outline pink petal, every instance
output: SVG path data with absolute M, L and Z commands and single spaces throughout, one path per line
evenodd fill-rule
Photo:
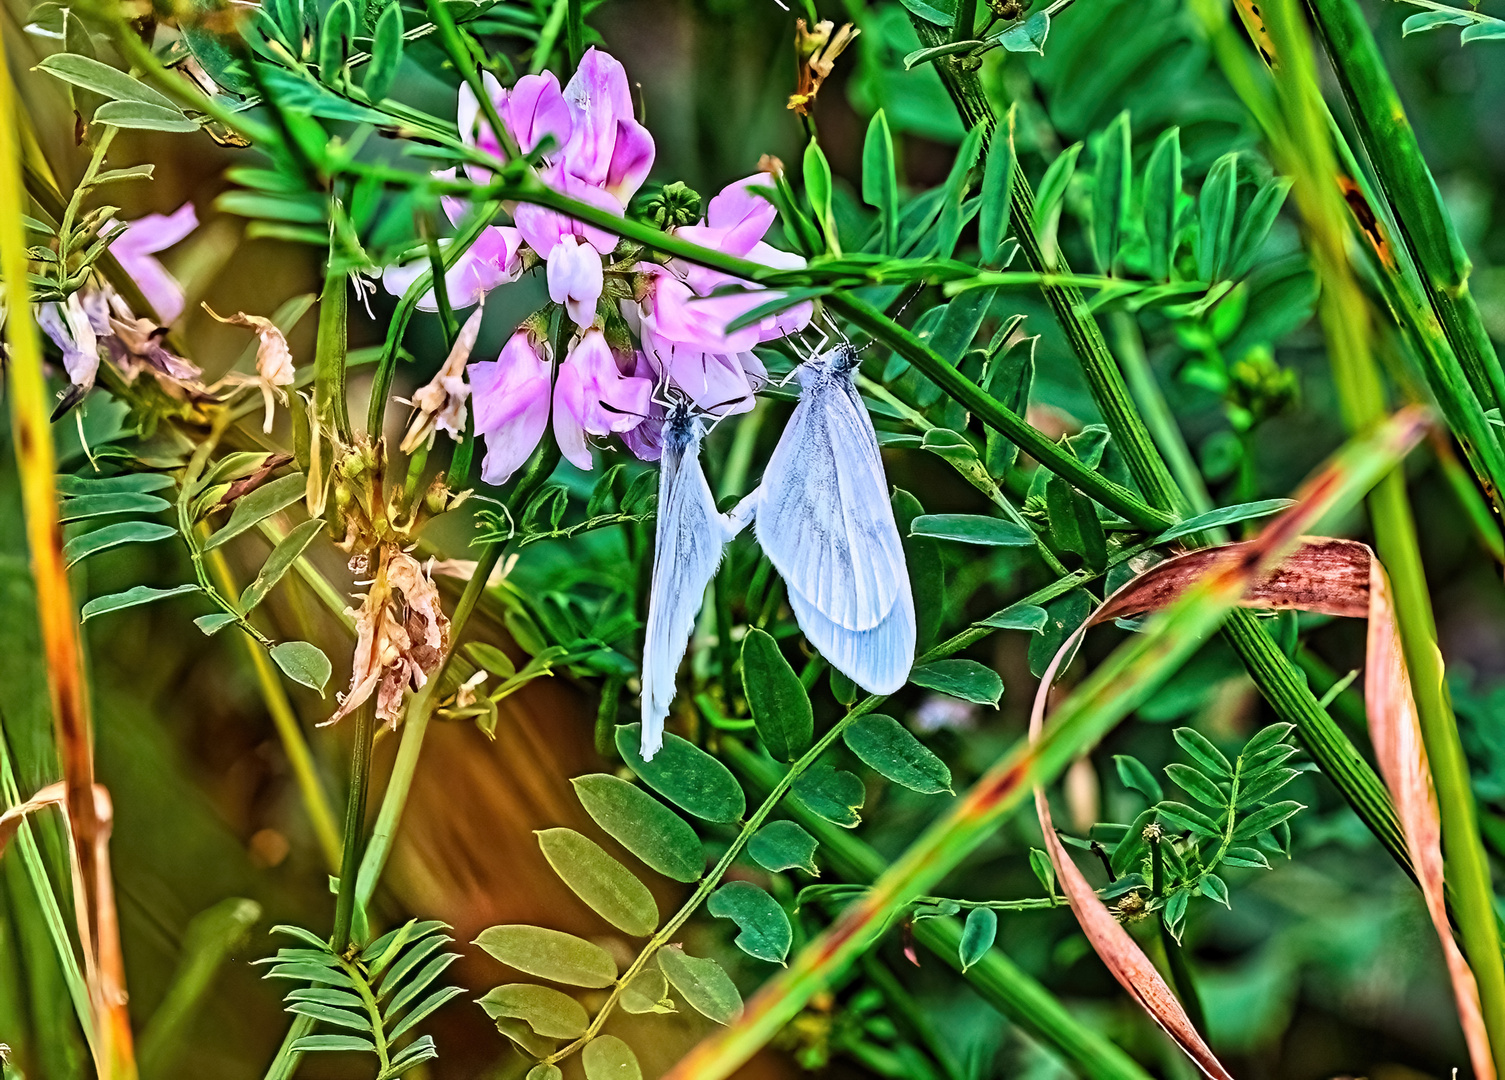
M 186 202 L 170 215 L 149 214 L 128 223 L 126 230 L 113 244 L 112 248 L 118 256 L 123 251 L 134 254 L 156 254 L 187 238 L 199 224 L 192 202 Z
M 618 119 L 615 140 L 605 182 L 605 189 L 625 206 L 647 177 L 655 160 L 655 144 L 649 131 L 634 119 Z
M 544 433 L 549 413 L 551 364 L 532 342 L 529 334 L 521 329 L 510 338 L 497 361 L 473 362 L 468 367 L 475 412 L 476 431 L 485 439 L 487 451 L 482 464 L 482 479 L 491 485 L 504 484 L 527 459 Z
M 595 321 L 597 304 L 603 287 L 603 269 L 600 255 L 589 243 L 580 244 L 572 234 L 561 238 L 554 248 L 548 260 L 547 279 L 550 297 L 554 302 L 564 304 L 571 319 L 578 327 L 587 328 Z
M 522 76 L 499 104 L 499 114 L 522 153 L 531 153 L 550 135 L 553 139 L 553 154 L 559 153 L 569 141 L 573 126 L 570 109 L 561 91 L 556 76 L 551 72 Z
M 621 64 L 608 54 L 594 48 L 586 52 L 576 72 L 564 90 L 564 96 L 571 106 L 573 129 L 563 158 L 568 172 L 597 187 L 607 183 L 617 136 L 618 121 L 633 119 L 632 101 L 625 71 Z
M 774 188 L 772 178 L 766 173 L 761 172 L 728 185 L 710 201 L 707 210 L 706 225 L 725 234 L 720 250 L 731 254 L 744 255 L 767 233 L 777 216 L 777 209 L 767 196 Z

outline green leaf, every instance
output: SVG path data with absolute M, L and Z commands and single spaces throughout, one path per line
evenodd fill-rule
M 880 714 L 870 714 L 861 717 L 851 723 L 842 735 L 847 746 L 865 764 L 888 779 L 910 789 L 927 794 L 951 792 L 951 774 L 947 765 L 894 718 Z
M 657 927 L 660 918 L 652 893 L 630 871 L 589 838 L 567 827 L 537 831 L 538 842 L 547 860 L 564 882 L 589 906 L 614 926 L 632 936 L 649 936 Z
M 1051 475 L 1046 484 L 1046 497 L 1052 541 L 1060 548 L 1081 555 L 1085 564 L 1095 572 L 1101 572 L 1106 566 L 1106 538 L 1094 506 L 1089 499 L 1060 476 Z
M 105 550 L 128 543 L 146 543 L 166 539 L 177 535 L 177 530 L 164 524 L 140 521 L 129 521 L 112 524 L 78 535 L 65 543 L 63 553 L 67 566 L 71 567 L 82 560 Z
M 996 708 L 1004 690 L 1003 682 L 997 672 L 974 660 L 962 659 L 939 660 L 916 668 L 911 672 L 910 680 L 913 684 L 934 690 L 975 703 L 990 705 Z
M 482 931 L 474 943 L 498 960 L 528 974 L 566 984 L 596 988 L 608 986 L 617 979 L 617 964 L 608 953 L 593 943 L 563 932 L 521 924 L 494 926 Z
M 782 820 L 768 823 L 758 830 L 748 842 L 747 850 L 750 857 L 761 866 L 773 873 L 798 868 L 813 876 L 820 876 L 813 856 L 819 842 L 802 827 L 793 821 Z
M 327 1023 L 359 1031 L 372 1031 L 369 1016 L 315 1001 L 297 1001 L 286 1007 L 288 1012 L 309 1017 Z
M 657 955 L 660 968 L 670 983 L 692 1008 L 718 1023 L 727 1024 L 738 1017 L 743 1009 L 741 997 L 728 975 L 713 959 L 688 956 L 680 945 L 670 945 L 660 950 Z
M 562 1080 L 563 1074 L 559 1068 L 552 1064 L 538 1064 L 529 1070 L 523 1080 Z
M 225 627 L 237 622 L 237 615 L 223 612 L 216 612 L 195 618 L 193 623 L 207 636 L 213 636 Z
M 865 789 L 859 777 L 844 770 L 838 770 L 827 764 L 818 762 L 793 782 L 793 791 L 814 814 L 843 827 L 853 828 L 860 823 L 860 815 L 856 812 L 865 802 Z
M 1237 199 L 1237 175 L 1239 151 L 1232 151 L 1216 160 L 1204 184 L 1199 199 L 1200 227 L 1197 243 L 1198 277 L 1205 282 L 1221 280 L 1231 254 Z
M 666 733 L 663 746 L 651 762 L 643 762 L 640 753 L 640 724 L 620 725 L 616 730 L 616 745 L 624 761 L 648 786 L 692 815 L 713 822 L 730 823 L 740 819 L 746 808 L 745 794 L 726 766 L 692 744 L 676 735 Z
M 338 77 L 348 57 L 354 33 L 355 18 L 353 8 L 348 0 L 336 0 L 325 12 L 319 35 L 318 48 L 319 80 L 327 86 L 337 86 Z
M 325 527 L 327 523 L 321 518 L 311 518 L 295 527 L 276 545 L 254 581 L 249 584 L 241 594 L 238 605 L 242 614 L 248 614 L 258 606 L 293 566 L 297 560 Z
M 599 1035 L 584 1046 L 581 1057 L 586 1080 L 642 1080 L 642 1072 L 636 1057 L 628 1044 L 619 1038 L 609 1035 Z
M 959 955 L 963 973 L 980 961 L 992 947 L 996 938 L 997 928 L 997 915 L 991 908 L 979 907 L 971 910 L 966 918 L 959 947 Z
M 403 982 L 401 978 L 389 977 L 383 984 L 383 994 L 401 982 L 402 987 L 391 1000 L 384 1013 L 388 1019 L 396 1015 L 419 998 L 427 987 L 446 969 L 461 956 L 457 953 L 444 953 L 432 959 L 415 975 Z M 443 942 L 451 940 L 443 936 Z
M 1292 723 L 1276 723 L 1267 726 L 1258 731 L 1245 743 L 1241 756 L 1248 762 L 1279 743 L 1296 728 Z
M 1203 895 L 1218 902 L 1231 909 L 1227 884 L 1215 874 L 1206 874 L 1199 883 L 1199 889 Z
M 711 895 L 706 908 L 713 917 L 728 918 L 737 924 L 741 931 L 733 942 L 748 955 L 771 963 L 783 963 L 792 944 L 792 927 L 782 907 L 763 889 L 751 882 L 738 880 L 728 882 Z
M 1012 26 L 1000 35 L 999 42 L 1007 51 L 1016 53 L 1033 52 L 1043 55 L 1043 50 L 1050 28 L 1050 15 L 1042 10 L 1020 24 Z
M 268 653 L 282 672 L 289 678 L 322 694 L 332 672 L 332 666 L 326 655 L 313 644 L 302 641 L 287 641 L 272 647 Z
M 211 550 L 236 537 L 266 518 L 303 500 L 307 489 L 307 478 L 300 472 L 279 478 L 257 488 L 236 501 L 226 524 L 207 539 L 202 546 L 204 551 Z
M 1042 634 L 1030 641 L 1028 652 L 1030 673 L 1037 678 L 1041 677 L 1051 660 L 1065 642 L 1088 617 L 1094 605 L 1093 597 L 1085 589 L 1077 588 L 1048 602 L 1045 606 L 1048 618 Z M 1069 664 L 1070 656 L 1061 665 L 1062 672 Z
M 583 806 L 599 826 L 652 869 L 675 880 L 688 883 L 700 879 L 705 869 L 704 850 L 692 827 L 672 811 L 635 785 L 612 775 L 599 773 L 574 778 L 572 783 Z
M 1174 261 L 1176 230 L 1182 186 L 1182 161 L 1178 127 L 1171 127 L 1159 136 L 1151 153 L 1145 175 L 1144 200 L 1144 226 L 1149 248 L 1148 257 L 1150 274 L 1156 281 L 1169 282 Z
M 1269 869 L 1270 865 L 1266 856 L 1256 848 L 1246 847 L 1230 847 L 1226 853 L 1223 860 L 1225 864 L 1241 867 L 1252 868 Z
M 1074 175 L 1078 158 L 1082 149 L 1082 143 L 1076 143 L 1066 149 L 1053 160 L 1041 181 L 1034 208 L 1034 226 L 1050 265 L 1054 265 L 1057 249 L 1056 237 L 1066 192 Z
M 1402 25 L 1402 37 L 1448 25 L 1470 26 L 1475 22 L 1468 14 L 1460 10 L 1450 11 L 1425 11 L 1414 14 L 1405 19 Z
M 1299 770 L 1287 768 L 1275 768 L 1262 773 L 1250 780 L 1240 790 L 1237 805 L 1242 808 L 1255 805 L 1266 800 L 1299 775 Z
M 624 988 L 620 1000 L 622 1008 L 629 1013 L 636 1015 L 655 1013 L 664 1014 L 676 1011 L 668 995 L 668 984 L 662 970 L 656 967 L 643 967 Z
M 372 965 L 373 972 L 401 952 L 401 957 L 393 963 L 381 979 L 379 996 L 385 997 L 394 993 L 409 980 L 409 976 L 435 952 L 441 949 L 454 939 L 443 933 L 420 936 L 403 952 L 405 942 L 412 931 L 399 932 L 392 944 Z
M 956 514 L 938 514 L 918 516 L 910 525 L 910 536 L 925 536 L 989 546 L 1032 547 L 1035 543 L 1035 535 L 1028 527 L 1005 519 L 982 515 Z
M 979 621 L 978 625 L 988 626 L 1003 629 L 1029 630 L 1038 634 L 1042 632 L 1047 624 L 1049 616 L 1045 609 L 1036 605 L 1016 604 Z
M 197 131 L 200 125 L 195 121 L 188 119 L 175 108 L 166 108 L 140 101 L 110 101 L 99 106 L 93 114 L 92 121 L 97 124 L 132 129 L 184 133 Z
M 1245 839 L 1270 830 L 1286 821 L 1306 806 L 1294 801 L 1284 801 L 1263 807 L 1237 823 L 1233 834 L 1235 839 Z
M 147 493 L 173 487 L 175 482 L 171 476 L 158 473 L 127 473 L 116 476 L 100 478 L 80 476 L 72 474 L 61 474 L 56 477 L 56 486 L 59 494 L 66 497 L 89 496 L 130 492 L 135 493 Z
M 370 1040 L 356 1036 L 330 1035 L 308 1035 L 295 1041 L 289 1049 L 300 1052 L 339 1051 L 363 1051 L 375 1053 L 375 1046 Z
M 1221 829 L 1218 824 L 1201 812 L 1179 802 L 1166 801 L 1161 803 L 1155 808 L 1159 815 L 1176 826 L 1207 837 L 1216 837 L 1221 835 Z
M 482 642 L 472 642 L 465 646 L 465 654 L 479 667 L 503 679 L 509 679 L 516 674 L 516 665 L 507 654 L 495 646 Z
M 1132 181 L 1132 160 L 1130 118 L 1127 110 L 1120 113 L 1103 133 L 1097 145 L 1092 203 L 1093 246 L 1101 271 L 1110 275 L 1114 272 L 1127 212 Z
M 296 963 L 278 963 L 269 968 L 264 978 L 285 978 L 310 983 L 319 983 L 354 990 L 356 985 L 352 978 L 342 970 L 317 963 L 294 962 Z
M 944 563 L 939 542 L 931 537 L 910 535 L 914 522 L 924 516 L 923 508 L 914 495 L 896 486 L 891 493 L 891 506 L 900 535 L 915 608 L 917 649 L 922 653 L 933 645 L 939 634 L 944 615 L 945 581 Z M 857 698 L 857 688 L 853 683 L 851 699 L 838 695 L 843 704 L 850 704 Z M 834 691 L 837 672 L 833 668 L 832 675 Z
M 1295 504 L 1294 500 L 1281 498 L 1240 504 L 1218 509 L 1186 519 L 1155 537 L 1150 543 L 1156 545 L 1164 544 L 1196 532 L 1258 518 L 1279 512 Z
M 155 495 L 131 492 L 120 492 L 77 496 L 62 503 L 59 513 L 59 522 L 67 522 L 122 513 L 154 514 L 170 508 L 172 503 Z
M 1164 798 L 1163 790 L 1151 771 L 1136 758 L 1129 755 L 1115 755 L 1114 760 L 1116 769 L 1121 782 L 1128 788 L 1140 794 L 1151 804 L 1158 803 Z
M 1477 23 L 1464 29 L 1460 35 L 1460 45 L 1465 45 L 1474 41 L 1505 40 L 1505 21 L 1493 19 L 1487 23 Z
M 590 1019 L 583 1006 L 573 998 L 559 990 L 534 984 L 516 983 L 496 987 L 476 1001 L 492 1020 L 507 1017 L 524 1020 L 539 1036 L 558 1039 L 575 1039 L 585 1034 Z
M 388 4 L 378 21 L 373 34 L 372 57 L 363 80 L 363 89 L 371 102 L 376 103 L 385 98 L 396 78 L 403 56 L 403 34 L 404 28 L 401 4 L 394 2 Z
M 64 52 L 60 52 L 44 57 L 37 67 L 64 81 L 100 95 L 113 101 L 143 103 L 186 120 L 174 102 L 163 94 L 141 81 L 113 67 L 85 56 Z M 188 121 L 191 129 L 197 126 Z
M 1048 895 L 1056 896 L 1056 881 L 1054 867 L 1048 854 L 1041 849 L 1031 848 L 1029 854 L 1030 866 L 1037 879 Z
M 793 762 L 809 748 L 813 735 L 813 712 L 807 691 L 771 636 L 760 629 L 750 627 L 744 639 L 741 653 L 743 686 L 760 737 L 771 755 L 776 759 Z
M 869 123 L 864 144 L 862 166 L 862 200 L 878 211 L 882 252 L 891 255 L 898 253 L 899 193 L 893 139 L 885 113 L 879 108 Z
M 404 1048 L 393 1057 L 386 1073 L 386 1077 L 397 1077 L 419 1064 L 437 1058 L 438 1052 L 431 1036 L 424 1035 Z
M 1016 157 L 1012 139 L 1000 134 L 992 139 L 986 155 L 978 221 L 979 249 L 984 265 L 992 265 L 998 259 L 1008 231 L 1011 196 L 1015 178 Z
M 1240 279 L 1252 268 L 1279 213 L 1292 186 L 1292 180 L 1282 177 L 1274 177 L 1264 183 L 1241 218 L 1233 245 L 1227 277 Z
M 1148 853 L 1149 845 L 1144 836 L 1145 829 L 1157 819 L 1157 807 L 1152 806 L 1144 811 L 1125 829 L 1123 837 L 1114 846 L 1110 861 L 1113 872 L 1120 875 L 1136 870 L 1144 856 Z
M 118 593 L 96 598 L 83 605 L 81 613 L 81 621 L 85 622 L 96 616 L 176 596 L 199 592 L 200 588 L 195 584 L 186 584 L 171 588 L 155 588 L 139 585 Z
M 1194 759 L 1210 771 L 1217 780 L 1231 780 L 1233 775 L 1232 767 L 1227 758 L 1203 735 L 1191 728 L 1182 727 L 1173 730 L 1173 736 L 1178 744 Z
M 1217 808 L 1226 808 L 1229 799 L 1219 789 L 1214 781 L 1192 766 L 1178 763 L 1166 766 L 1166 772 L 1169 778 L 1199 802 Z
M 829 251 L 840 254 L 840 245 L 837 237 L 832 203 L 833 189 L 831 168 L 817 140 L 812 137 L 806 145 L 803 158 L 803 176 L 806 195 L 826 240 L 826 246 Z

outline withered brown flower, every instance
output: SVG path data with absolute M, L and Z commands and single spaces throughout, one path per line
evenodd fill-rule
M 830 20 L 821 20 L 811 31 L 803 18 L 797 21 L 795 44 L 798 68 L 798 84 L 796 93 L 790 96 L 788 106 L 802 116 L 807 116 L 823 82 L 834 70 L 835 61 L 860 32 L 850 24 L 844 24 L 838 31 Z

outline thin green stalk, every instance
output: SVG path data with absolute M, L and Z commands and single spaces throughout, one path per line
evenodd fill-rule
M 567 0 L 567 46 L 571 70 L 577 69 L 585 52 L 583 8 L 582 0 Z
M 1505 374 L 1467 284 L 1470 265 L 1428 167 L 1363 12 L 1353 0 L 1310 0 L 1309 6 L 1349 106 L 1360 139 L 1400 227 L 1401 237 L 1418 266 L 1429 297 L 1454 351 L 1488 408 L 1505 408 Z
M 1505 563 L 1505 538 L 1502 533 L 1499 519 L 1495 516 L 1467 472 L 1458 461 L 1445 435 L 1440 434 L 1432 440 L 1433 451 L 1443 475 L 1474 531 L 1481 545 L 1496 562 Z
M 1151 530 L 1161 530 L 1178 520 L 1169 513 L 1151 506 L 1131 492 L 1089 468 L 976 385 L 906 329 L 850 293 L 835 293 L 825 299 L 829 307 L 895 350 L 961 404 L 1004 435 L 1046 467 L 1101 504 L 1133 522 Z
M 315 362 L 315 413 L 321 425 L 331 425 L 342 443 L 348 447 L 354 442 L 348 413 L 346 383 L 346 366 L 348 319 L 348 285 L 345 271 L 338 266 L 335 252 L 331 249 L 325 281 L 320 300 Z M 321 433 L 315 432 L 313 437 L 319 438 Z
M 317 772 L 307 740 L 280 678 L 264 648 L 249 636 L 240 635 L 256 676 L 259 688 L 286 754 L 312 827 L 330 870 L 337 873 L 340 865 L 341 846 L 333 812 Z M 222 549 L 217 548 L 206 554 L 209 568 L 220 591 L 227 597 L 239 596 L 239 592 Z
M 1485 1025 L 1497 1064 L 1505 1064 L 1505 964 L 1502 960 L 1489 865 L 1480 837 L 1467 764 L 1447 693 L 1432 611 L 1403 474 L 1397 470 L 1378 485 L 1368 501 L 1378 552 L 1392 579 L 1398 626 L 1439 804 L 1447 878 L 1462 941 L 1477 983 Z M 1343 209 L 1329 181 L 1335 165 L 1322 110 L 1307 31 L 1293 0 L 1273 0 L 1265 5 L 1268 28 L 1283 63 L 1276 87 L 1289 143 L 1277 147 L 1284 168 L 1294 177 L 1293 195 L 1307 227 L 1313 263 L 1322 286 L 1319 309 L 1344 418 L 1351 430 L 1367 430 L 1384 411 L 1384 392 L 1369 344 L 1370 311 L 1346 258 Z
M 1096 1030 L 1074 1018 L 1054 995 L 1011 961 L 999 947 L 992 947 L 982 960 L 962 971 L 959 950 L 963 930 L 959 920 L 935 918 L 912 922 L 914 938 L 959 972 L 979 995 L 1013 1023 L 1051 1049 L 1089 1080 L 1148 1080 L 1148 1075 L 1132 1058 Z M 869 884 L 882 874 L 890 861 L 850 831 L 838 827 L 810 811 L 796 795 L 783 802 L 782 809 L 817 839 L 832 870 L 847 880 Z M 723 738 L 722 747 L 730 764 L 764 793 L 773 790 L 782 768 L 770 759 L 752 752 L 734 739 Z
M 1112 326 L 1118 349 L 1118 357 L 1128 384 L 1150 434 L 1194 513 L 1201 514 L 1213 509 L 1214 505 L 1199 469 L 1151 368 L 1138 324 L 1131 313 L 1120 311 L 1112 314 Z M 1224 536 L 1213 536 L 1214 540 L 1222 540 L 1227 535 L 1223 529 Z
M 357 708 L 344 831 L 344 842 L 331 947 L 336 954 L 343 954 L 350 945 L 356 910 L 356 885 L 365 843 L 365 827 L 366 805 L 370 782 L 372 744 L 375 730 L 375 701 L 369 700 Z
M 306 1015 L 298 1014 L 293 1017 L 287 1032 L 276 1056 L 266 1072 L 264 1080 L 291 1080 L 305 1052 L 292 1049 L 293 1045 L 302 1038 L 312 1033 L 315 1021 Z

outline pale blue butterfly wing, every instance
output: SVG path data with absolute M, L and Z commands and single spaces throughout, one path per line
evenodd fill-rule
M 906 578 L 903 550 L 888 497 L 887 486 L 875 433 L 851 378 L 856 359 L 847 346 L 805 365 L 800 372 L 802 397 L 767 465 L 756 525 L 759 542 L 791 590 L 798 592 L 833 623 L 858 632 L 876 627 L 893 609 Z
M 674 697 L 677 671 L 683 658 L 708 585 L 716 573 L 726 543 L 745 523 L 745 516 L 719 515 L 698 458 L 703 431 L 701 421 L 686 404 L 678 403 L 672 406 L 664 423 L 653 568 L 643 658 L 641 705 L 642 717 L 641 754 L 647 761 L 661 748 L 664 724 Z
M 801 368 L 802 396 L 765 472 L 756 525 L 758 540 L 788 586 L 791 606 L 807 638 L 833 666 L 871 693 L 890 693 L 903 685 L 913 662 L 917 623 L 901 540 L 893 515 L 876 435 L 854 385 L 857 354 L 846 345 Z

